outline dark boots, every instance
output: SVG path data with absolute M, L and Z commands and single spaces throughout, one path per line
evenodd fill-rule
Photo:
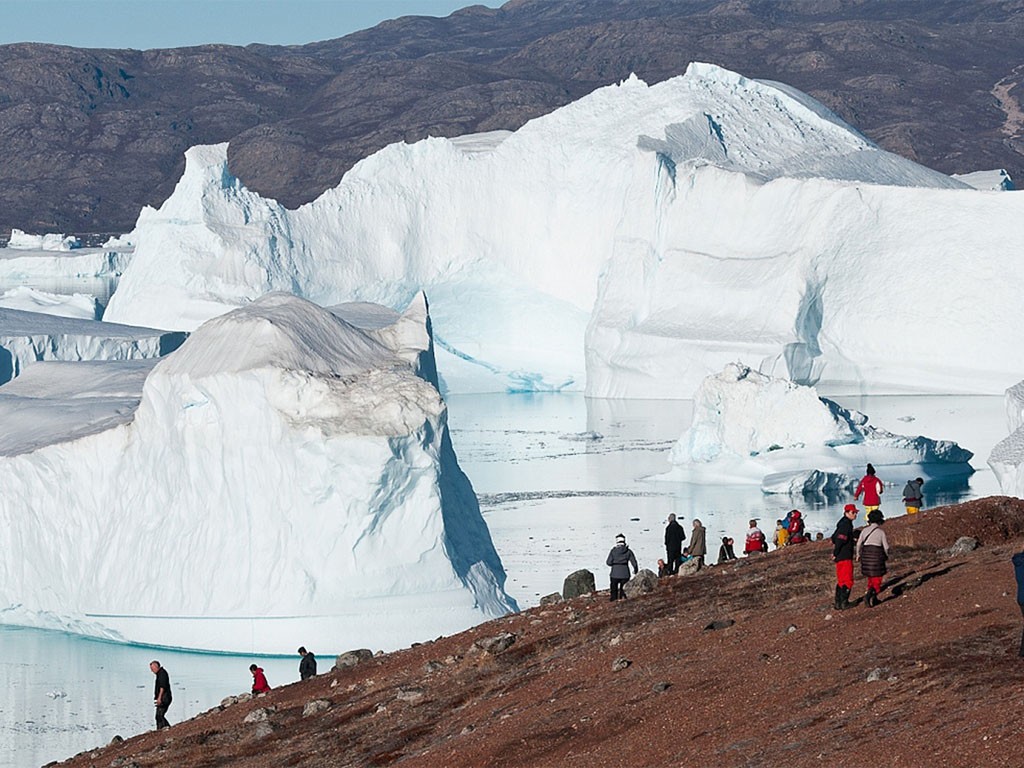
M 849 607 L 849 599 L 851 590 L 849 587 L 837 586 L 835 592 L 835 597 L 834 606 L 835 610 L 843 610 Z
M 865 598 L 865 602 L 868 607 L 875 607 L 878 603 L 877 594 L 874 589 L 869 589 L 867 593 Z

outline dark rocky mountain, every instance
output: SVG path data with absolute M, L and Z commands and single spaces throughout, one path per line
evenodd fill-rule
M 521 126 L 526 121 L 634 72 L 652 84 L 681 73 L 691 60 L 709 61 L 751 77 L 781 80 L 811 94 L 885 148 L 947 173 L 1005 167 L 1018 181 L 1024 177 L 1024 0 L 640 0 L 512 0 L 500 8 L 470 7 L 445 18 L 404 17 L 343 38 L 301 46 L 211 46 L 147 51 L 82 49 L 36 44 L 0 45 L 0 234 L 13 226 L 31 231 L 118 232 L 131 229 L 142 204 L 157 205 L 168 196 L 183 167 L 182 152 L 191 145 L 229 141 L 231 170 L 253 188 L 294 208 L 333 186 L 356 161 L 391 142 Z

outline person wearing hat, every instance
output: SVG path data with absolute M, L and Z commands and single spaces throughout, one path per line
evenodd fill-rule
M 614 546 L 607 557 L 606 564 L 611 567 L 610 576 L 610 601 L 626 598 L 622 587 L 630 580 L 630 565 L 635 576 L 638 571 L 637 561 L 634 554 L 626 544 L 625 536 L 620 533 L 616 537 Z
M 916 515 L 920 510 L 923 504 L 923 478 L 919 477 L 915 479 L 908 481 L 903 491 L 904 498 L 903 499 L 905 506 L 907 515 Z
M 869 515 L 871 511 L 879 509 L 880 503 L 880 496 L 884 489 L 883 483 L 876 475 L 875 469 L 871 463 L 867 463 L 866 473 L 859 482 L 854 494 L 855 500 L 860 498 L 863 492 L 864 512 Z
M 831 538 L 833 545 L 832 559 L 835 565 L 836 580 L 835 599 L 834 606 L 836 610 L 842 610 L 849 607 L 849 599 L 853 585 L 854 531 L 853 521 L 859 512 L 855 504 L 847 504 Z
M 875 509 L 868 513 L 868 524 L 861 533 L 856 546 L 856 559 L 860 562 L 862 575 L 867 577 L 868 589 L 865 599 L 866 604 L 870 607 L 874 607 L 879 602 L 877 597 L 882 588 L 882 578 L 887 571 L 886 566 L 886 561 L 888 557 L 889 545 L 882 526 L 884 519 L 881 510 Z

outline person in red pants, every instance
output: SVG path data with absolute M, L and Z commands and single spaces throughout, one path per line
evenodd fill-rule
M 835 563 L 836 581 L 835 602 L 834 606 L 836 610 L 842 610 L 849 607 L 849 599 L 853 585 L 853 564 L 855 541 L 853 522 L 859 512 L 854 504 L 846 504 L 843 516 L 837 523 L 835 532 L 831 536 L 833 547 L 832 559 Z
M 868 526 L 863 529 L 856 545 L 856 557 L 861 565 L 861 572 L 868 580 L 868 590 L 864 601 L 870 608 L 878 604 L 878 595 L 882 587 L 882 577 L 887 573 L 886 562 L 888 557 L 889 547 L 885 532 L 881 527 L 884 519 L 881 511 L 876 509 L 868 514 Z

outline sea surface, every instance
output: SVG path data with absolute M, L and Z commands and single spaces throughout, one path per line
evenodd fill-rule
M 760 518 L 767 533 L 792 506 L 804 510 L 809 531 L 830 534 L 847 498 L 798 499 L 762 495 L 758 486 L 701 486 L 659 481 L 656 476 L 668 471 L 667 452 L 691 420 L 690 401 L 594 401 L 572 394 L 457 396 L 449 397 L 449 422 L 459 463 L 472 481 L 508 577 L 506 588 L 523 609 L 537 604 L 541 596 L 560 590 L 565 576 L 582 567 L 594 571 L 599 588 L 606 588 L 606 557 L 617 533 L 624 533 L 643 567 L 653 568 L 663 553 L 663 531 L 668 513 L 676 513 L 688 532 L 696 516 L 706 525 L 712 561 L 722 536 L 733 536 L 740 545 L 749 518 Z M 0 768 L 37 766 L 109 743 L 114 734 L 128 737 L 153 727 L 153 676 L 147 665 L 155 657 L 169 670 L 175 697 L 167 718 L 173 723 L 208 710 L 227 696 L 250 689 L 249 665 L 254 660 L 266 669 L 271 686 L 296 681 L 299 657 L 263 658 L 180 652 L 100 642 L 57 632 L 0 626 Z M 867 413 L 873 425 L 898 433 L 950 439 L 975 452 L 975 474 L 959 486 L 925 489 L 925 507 L 998 493 L 997 484 L 985 461 L 993 445 L 1008 434 L 1002 397 L 904 397 L 834 398 L 843 405 Z M 890 516 L 902 512 L 901 497 L 904 476 L 879 469 L 881 477 L 893 483 L 883 496 L 883 509 Z M 329 670 L 339 649 L 311 649 L 318 654 L 321 672 Z

